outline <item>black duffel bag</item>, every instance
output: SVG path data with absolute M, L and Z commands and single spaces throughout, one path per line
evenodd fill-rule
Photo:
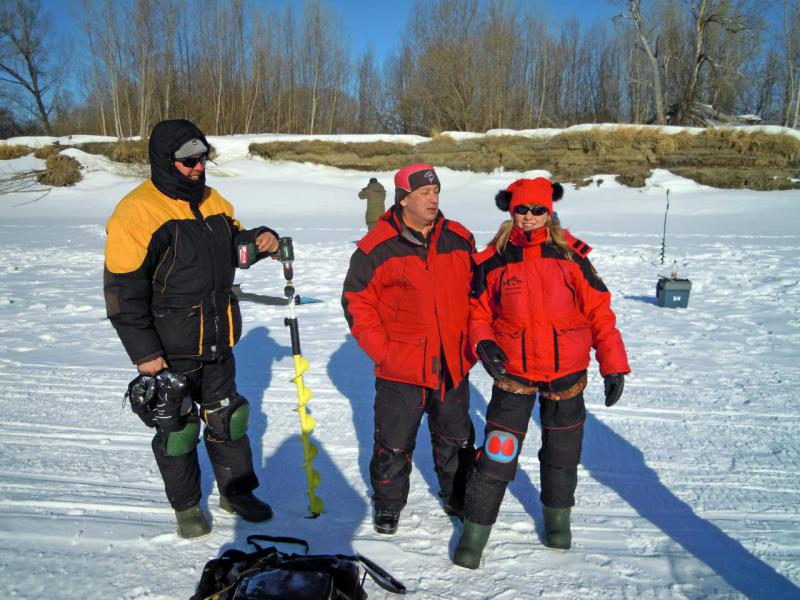
M 307 542 L 298 538 L 249 535 L 246 541 L 257 549 L 249 553 L 234 549 L 225 551 L 220 557 L 209 561 L 205 566 L 196 590 L 190 600 L 362 600 L 368 598 L 363 586 L 367 574 L 382 588 L 392 593 L 405 594 L 405 586 L 372 561 L 360 555 L 308 555 L 309 547 Z M 272 546 L 264 547 L 257 543 L 261 541 L 296 544 L 305 548 L 305 554 L 301 555 L 285 553 Z

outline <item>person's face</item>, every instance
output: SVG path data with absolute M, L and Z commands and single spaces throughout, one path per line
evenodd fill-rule
M 437 185 L 425 185 L 413 191 L 400 201 L 401 206 L 403 206 L 405 214 L 411 225 L 420 228 L 427 226 L 433 223 L 438 213 L 439 205 L 439 189 Z
M 205 154 L 201 153 L 189 157 L 188 159 L 175 159 L 174 164 L 176 169 L 183 175 L 195 181 L 200 179 L 205 168 Z M 189 163 L 189 165 L 183 163 L 183 161 Z
M 514 208 L 513 221 L 515 226 L 526 232 L 543 227 L 547 222 L 548 218 L 548 214 L 546 210 L 536 205 L 521 205 Z M 520 211 L 524 209 L 524 214 L 520 214 Z M 539 212 L 543 214 L 533 214 Z

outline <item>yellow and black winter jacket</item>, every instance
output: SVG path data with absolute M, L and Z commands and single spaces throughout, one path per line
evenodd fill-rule
M 236 266 L 236 248 L 239 242 L 252 241 L 263 231 L 272 231 L 265 227 L 245 231 L 234 218 L 232 206 L 216 190 L 206 187 L 201 202 L 172 198 L 164 194 L 148 179 L 132 191 L 119 203 L 107 224 L 107 241 L 105 253 L 104 290 L 108 315 L 132 361 L 138 364 L 162 355 L 169 359 L 185 358 L 211 360 L 230 351 L 241 335 L 241 313 L 231 292 Z

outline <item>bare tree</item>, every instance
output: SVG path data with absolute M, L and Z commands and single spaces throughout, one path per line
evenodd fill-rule
M 697 100 L 700 83 L 700 73 L 705 65 L 711 65 L 717 68 L 722 68 L 723 64 L 708 52 L 708 38 L 713 27 L 720 27 L 733 34 L 747 31 L 741 13 L 728 13 L 728 2 L 716 0 L 691 0 L 690 9 L 693 20 L 693 57 L 691 70 L 687 84 L 675 110 L 674 123 L 679 124 L 684 124 L 690 120 L 690 114 L 693 103 Z
M 800 0 L 784 0 L 784 18 L 783 22 L 784 28 L 784 37 L 785 55 L 787 75 L 785 96 L 787 99 L 785 103 L 783 121 L 784 126 L 790 126 L 797 129 L 800 112 Z
M 42 10 L 39 0 L 1 0 L 0 5 L 0 81 L 6 84 L 6 97 L 37 119 L 47 135 L 53 135 L 50 116 L 56 104 L 65 73 L 64 54 L 51 51 L 50 42 L 56 36 L 50 19 Z
M 629 14 L 635 25 L 637 47 L 643 51 L 647 59 L 651 73 L 652 94 L 656 113 L 656 122 L 661 125 L 666 123 L 662 77 L 657 56 L 658 52 L 658 45 L 651 42 L 652 32 L 648 30 L 641 13 L 641 0 L 628 0 L 628 7 Z

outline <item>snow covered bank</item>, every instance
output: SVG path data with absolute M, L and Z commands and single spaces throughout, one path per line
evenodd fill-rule
M 602 384 L 593 364 L 586 396 L 590 411 L 574 516 L 574 548 L 563 554 L 542 547 L 535 423 L 522 454 L 522 469 L 509 490 L 479 572 L 455 568 L 449 560 L 460 527 L 439 509 L 427 428 L 420 432 L 409 501 L 397 535 L 390 539 L 372 532 L 367 468 L 372 444 L 372 368 L 350 336 L 339 305 L 341 285 L 355 241 L 363 235 L 364 202 L 355 197 L 369 175 L 306 164 L 271 164 L 242 158 L 219 162 L 227 177 L 209 176 L 210 183 L 231 200 L 245 225 L 268 224 L 296 241 L 295 281 L 299 292 L 325 300 L 298 309 L 304 352 L 312 364 L 305 381 L 311 389 L 322 482 L 318 491 L 328 509 L 318 520 L 306 519 L 303 475 L 288 336 L 282 308 L 244 305 L 245 333 L 237 351 L 239 389 L 253 404 L 251 436 L 263 496 L 275 507 L 276 519 L 264 525 L 246 524 L 221 511 L 205 455 L 203 489 L 215 530 L 206 540 L 179 540 L 149 446 L 150 434 L 120 401 L 134 372 L 105 316 L 102 294 L 103 225 L 118 200 L 141 180 L 96 169 L 74 188 L 57 189 L 38 202 L 17 207 L 20 197 L 0 197 L 4 218 L 0 226 L 0 394 L 0 566 L 7 596 L 23 598 L 115 598 L 156 600 L 190 596 L 204 563 L 229 546 L 244 548 L 248 533 L 307 537 L 314 552 L 360 552 L 380 563 L 408 586 L 410 598 L 515 599 L 540 596 L 574 598 L 796 598 L 800 593 L 800 418 L 796 409 L 800 347 L 800 192 L 751 192 L 708 189 L 660 171 L 640 191 L 605 182 L 568 192 L 556 208 L 564 224 L 594 247 L 592 260 L 611 291 L 633 370 L 619 405 L 607 410 L 602 404 Z M 443 212 L 469 226 L 483 246 L 504 217 L 494 206 L 493 194 L 520 174 L 483 175 L 440 169 Z M 670 271 L 673 259 L 693 284 L 688 310 L 655 307 L 656 274 Z M 284 283 L 277 264 L 260 264 L 238 276 L 245 290 L 278 294 Z M 482 431 L 491 385 L 479 366 L 472 373 L 472 416 Z M 666 189 L 671 189 L 666 265 L 659 264 Z M 390 597 L 368 582 L 370 598 Z M 391 172 L 374 174 L 390 189 Z

